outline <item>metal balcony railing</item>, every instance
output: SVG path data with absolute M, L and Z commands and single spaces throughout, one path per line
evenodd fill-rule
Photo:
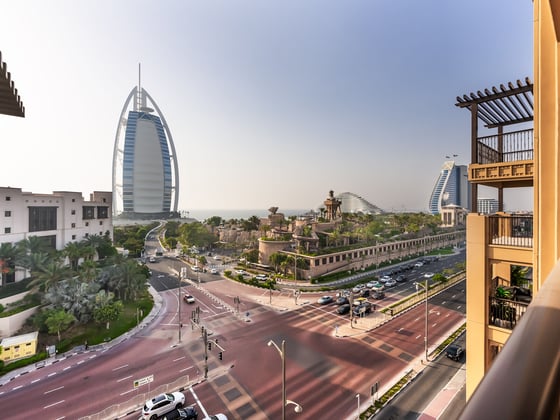
M 489 300 L 489 324 L 503 328 L 513 330 L 521 318 L 526 312 L 528 305 L 527 303 L 518 302 L 513 300 L 490 297 Z
M 533 159 L 533 129 L 523 130 L 482 137 L 477 138 L 477 154 L 475 163 L 482 164 L 492 164 L 506 162 L 510 162 Z
M 511 246 L 529 248 L 533 247 L 533 215 L 522 215 L 504 214 L 502 215 L 492 215 L 488 216 L 488 239 L 487 243 L 494 245 Z
M 543 419 L 558 419 L 560 414 L 560 335 L 557 330 L 560 323 L 560 263 L 557 264 L 542 285 L 501 351 L 469 400 L 460 417 L 461 420 L 497 419 L 509 420 Z

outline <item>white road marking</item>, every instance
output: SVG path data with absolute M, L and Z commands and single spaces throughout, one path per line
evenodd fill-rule
M 64 386 L 62 386 L 57 388 L 44 392 L 45 395 L 56 391 L 64 388 Z
M 117 371 L 117 370 L 130 366 L 127 364 L 120 366 L 113 369 L 111 370 L 113 371 Z
M 59 401 L 55 403 L 42 407 L 45 408 L 49 408 L 54 406 L 57 405 L 61 404 L 65 402 L 65 400 L 60 400 L 62 401 Z
M 131 375 L 124 377 L 117 380 L 117 382 L 120 382 L 128 379 L 132 377 L 132 375 Z

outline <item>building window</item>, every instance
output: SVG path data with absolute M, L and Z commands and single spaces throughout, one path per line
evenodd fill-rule
M 74 224 L 73 222 L 71 225 L 72 228 L 75 228 L 76 226 L 75 222 Z
M 5 199 L 7 201 L 11 201 L 11 197 L 10 196 L 6 196 Z
M 70 201 L 75 202 L 76 201 L 75 198 L 71 198 L 73 199 Z
M 85 222 L 85 226 L 88 227 L 89 226 L 89 222 Z
M 95 207 L 91 206 L 84 206 L 83 209 L 83 219 L 94 219 L 95 215 Z
M 71 210 L 71 215 L 75 215 L 76 214 L 76 210 L 74 209 Z
M 5 217 L 11 217 L 11 211 L 5 211 Z
M 103 225 L 103 221 L 99 221 L 99 225 Z
M 57 207 L 29 207 L 29 232 L 45 231 L 57 229 Z
M 72 235 L 72 240 L 76 240 L 76 235 Z
M 11 233 L 11 229 L 10 227 L 6 227 L 4 230 L 5 234 L 7 234 Z
M 105 206 L 98 206 L 97 209 L 97 218 L 100 219 L 105 219 L 109 217 L 109 207 Z

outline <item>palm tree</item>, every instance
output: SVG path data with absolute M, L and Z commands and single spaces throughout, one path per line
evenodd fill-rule
M 32 273 L 33 279 L 27 287 L 33 290 L 37 290 L 43 286 L 46 293 L 52 286 L 53 286 L 63 280 L 71 278 L 72 273 L 69 267 L 65 266 L 62 261 L 54 259 L 38 269 L 38 271 Z
M 8 242 L 0 244 L 0 286 L 5 285 L 7 281 L 9 276 L 13 276 L 15 269 L 16 262 L 20 257 L 21 253 L 19 249 L 15 246 Z
M 64 248 L 63 252 L 66 257 L 68 257 L 71 269 L 77 272 L 79 259 L 83 257 L 83 247 L 79 243 L 75 242 L 69 242 Z
M 90 260 L 86 260 L 80 265 L 79 270 L 79 275 L 80 279 L 86 282 L 94 282 L 97 278 L 98 270 L 97 265 L 94 261 Z

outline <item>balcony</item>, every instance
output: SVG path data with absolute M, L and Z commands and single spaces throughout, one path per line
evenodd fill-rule
M 528 303 L 520 302 L 508 299 L 503 299 L 491 296 L 489 299 L 489 324 L 503 328 L 513 330 L 521 318 L 527 311 Z
M 468 402 L 460 417 L 461 420 L 495 419 L 522 420 L 527 419 L 558 419 L 560 415 L 560 365 L 559 361 L 560 335 L 557 331 L 560 324 L 560 263 L 558 263 L 542 284 L 522 318 L 518 322 L 515 329 Z
M 533 141 L 533 129 L 529 129 L 482 137 L 479 137 L 476 142 L 475 162 L 469 165 L 469 182 L 495 187 L 509 187 L 525 187 L 533 185 L 534 164 L 533 157 L 534 146 Z
M 528 248 L 533 248 L 533 215 L 517 215 L 505 214 L 492 215 L 488 216 L 488 234 L 487 243 L 491 245 L 495 245 Z

